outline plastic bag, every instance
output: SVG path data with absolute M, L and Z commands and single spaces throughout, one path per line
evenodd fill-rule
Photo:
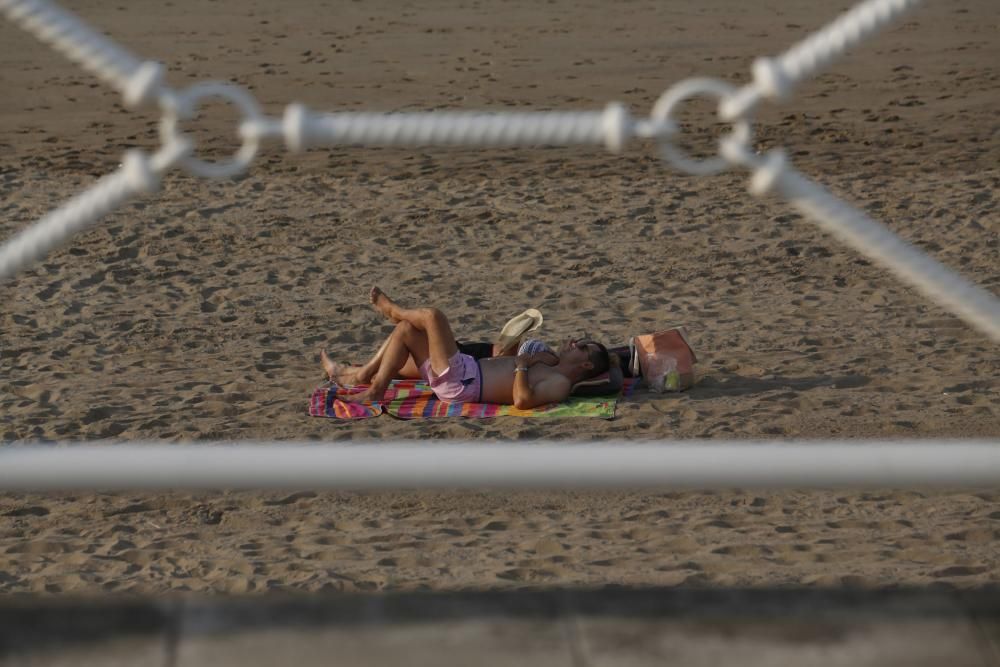
M 677 369 L 677 361 L 673 357 L 665 356 L 654 356 L 647 361 L 648 368 L 644 371 L 643 377 L 648 388 L 656 393 L 673 392 L 680 391 L 680 375 Z

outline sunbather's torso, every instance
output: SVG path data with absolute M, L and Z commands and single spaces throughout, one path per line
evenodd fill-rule
M 505 404 L 514 404 L 513 395 L 514 373 L 516 357 L 505 356 L 480 359 L 480 365 L 482 372 L 482 401 L 486 403 Z M 559 374 L 554 368 L 543 363 L 539 363 L 530 367 L 528 373 L 528 380 L 530 385 L 534 385 L 546 377 L 555 374 Z

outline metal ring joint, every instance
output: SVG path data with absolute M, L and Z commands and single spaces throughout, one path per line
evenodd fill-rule
M 656 102 L 650 115 L 652 119 L 669 126 L 677 126 L 671 117 L 678 105 L 689 98 L 700 95 L 709 95 L 724 100 L 736 92 L 736 88 L 720 80 L 708 78 L 691 78 L 679 82 L 664 93 Z M 662 158 L 676 169 L 694 175 L 708 175 L 717 173 L 727 168 L 731 163 L 722 155 L 702 160 L 695 160 L 667 140 L 661 143 Z M 749 148 L 752 137 L 752 129 L 750 121 L 746 118 L 739 118 L 733 121 L 733 132 L 719 140 L 739 142 Z
M 242 114 L 241 125 L 248 122 L 257 122 L 264 119 L 253 97 L 242 88 L 228 83 L 218 82 L 200 82 L 186 89 L 171 99 L 169 104 L 164 106 L 164 113 L 160 125 L 161 142 L 165 145 L 187 138 L 178 129 L 179 119 L 187 119 L 193 116 L 199 102 L 205 98 L 214 96 L 223 98 L 237 107 Z M 199 159 L 189 154 L 180 159 L 180 165 L 193 175 L 209 178 L 223 178 L 235 176 L 245 170 L 257 153 L 260 143 L 259 137 L 238 132 L 242 137 L 242 145 L 230 160 L 218 162 L 210 162 Z

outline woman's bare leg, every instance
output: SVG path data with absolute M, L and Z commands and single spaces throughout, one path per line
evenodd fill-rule
M 392 321 L 406 322 L 416 329 L 426 334 L 427 355 L 422 357 L 414 353 L 414 361 L 419 369 L 425 358 L 430 358 L 432 368 L 437 374 L 447 369 L 449 361 L 459 350 L 447 317 L 438 308 L 403 308 L 388 297 L 378 286 L 371 288 L 370 299 L 375 309 Z
M 373 357 L 364 365 L 358 368 L 354 378 L 355 384 L 366 384 L 370 382 L 379 369 L 386 348 L 388 344 L 388 338 L 380 347 Z M 396 375 L 397 378 L 410 379 L 418 379 L 421 377 L 419 368 L 413 359 L 409 358 L 402 368 Z
M 321 349 L 321 363 L 329 379 L 345 386 L 360 384 L 368 384 L 379 369 L 388 342 L 387 338 L 369 361 L 361 366 L 350 366 L 333 361 L 328 355 L 325 349 Z M 420 379 L 422 374 L 412 358 L 409 358 L 397 375 L 398 378 L 407 379 Z
M 428 343 L 427 334 L 405 321 L 401 321 L 383 346 L 381 360 L 377 370 L 370 380 L 370 387 L 362 393 L 340 396 L 342 400 L 353 402 L 376 402 L 381 401 L 390 383 L 407 363 L 428 358 Z

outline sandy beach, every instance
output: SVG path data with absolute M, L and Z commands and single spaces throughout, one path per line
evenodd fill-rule
M 669 169 L 650 143 L 635 142 L 615 156 L 600 149 L 334 148 L 295 154 L 268 143 L 244 175 L 214 182 L 172 170 L 158 192 L 115 211 L 0 289 L 0 438 L 6 446 L 40 441 L 369 440 L 442 438 L 486 440 L 1000 438 L 1000 348 L 872 262 L 832 239 L 776 197 L 753 198 L 744 170 L 696 178 Z M 0 592 L 66 594 L 462 589 L 555 586 L 983 586 L 1000 581 L 1000 491 L 962 491 L 468 492 L 328 493 L 292 492 L 0 494 Z M 140 57 L 166 63 L 168 84 L 180 88 L 207 79 L 246 86 L 270 117 L 297 101 L 316 111 L 509 110 L 598 110 L 616 100 L 641 118 L 675 82 L 698 75 L 745 83 L 754 57 L 777 54 L 849 7 L 849 2 L 550 2 L 434 0 L 424 3 L 197 0 L 112 4 L 86 0 L 65 5 Z M 780 105 L 764 104 L 755 121 L 758 150 L 784 146 L 794 166 L 978 285 L 1000 292 L 1000 39 L 1000 15 L 993 0 L 925 3 L 877 38 L 863 44 Z M 448 313 L 462 338 L 489 341 L 508 318 L 532 306 L 546 317 L 539 336 L 553 342 L 583 332 L 612 344 L 675 324 L 685 324 L 700 360 L 697 386 L 681 394 L 638 393 L 619 403 L 616 419 L 395 420 L 387 416 L 352 423 L 307 417 L 308 396 L 323 380 L 317 353 L 324 345 L 338 361 L 362 362 L 392 329 L 366 300 L 373 283 L 407 305 L 430 302 Z M 6 239 L 118 167 L 125 149 L 157 150 L 157 110 L 125 110 L 117 93 L 7 21 L 0 24 L 0 238 Z M 188 124 L 202 158 L 223 158 L 237 148 L 235 111 L 220 101 Z M 684 106 L 682 146 L 708 157 L 721 130 L 706 99 Z

